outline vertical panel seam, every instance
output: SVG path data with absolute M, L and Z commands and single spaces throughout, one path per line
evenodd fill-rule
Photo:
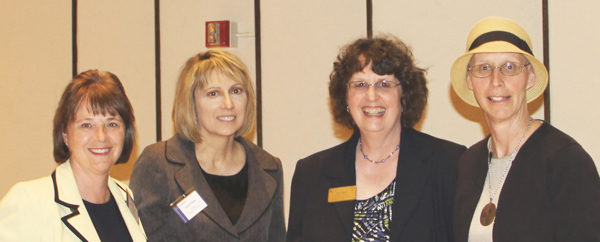
M 77 35 L 77 0 L 72 0 L 72 75 L 73 77 L 77 75 L 78 73 L 77 67 L 78 59 Z
M 548 71 L 548 84 L 546 89 L 544 92 L 544 120 L 551 124 L 551 112 L 550 89 L 550 83 L 551 79 L 550 70 L 550 64 L 549 41 L 549 35 L 548 4 L 548 0 L 542 0 L 543 30 L 543 46 L 544 64 Z
M 373 15 L 372 0 L 366 0 L 366 14 L 367 20 L 366 18 L 367 28 L 367 36 L 368 38 L 372 38 L 373 36 Z
M 256 119 L 257 141 L 257 145 L 262 148 L 263 146 L 263 140 L 262 117 L 262 76 L 261 53 L 261 29 L 260 0 L 255 0 L 254 12 L 255 18 L 254 17 L 255 25 L 255 45 L 256 79 Z
M 156 101 L 155 105 L 156 113 L 156 140 L 157 142 L 162 140 L 162 127 L 161 88 L 161 63 L 160 34 L 160 0 L 154 0 L 154 19 L 155 41 L 155 97 Z

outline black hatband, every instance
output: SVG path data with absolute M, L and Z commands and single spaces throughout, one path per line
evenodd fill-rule
M 496 41 L 504 41 L 512 44 L 522 50 L 532 55 L 533 54 L 527 42 L 515 35 L 509 32 L 501 31 L 492 31 L 494 32 L 489 32 L 481 35 L 474 40 L 470 46 L 469 51 L 474 49 L 486 43 Z

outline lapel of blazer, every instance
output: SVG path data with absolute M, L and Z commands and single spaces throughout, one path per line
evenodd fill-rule
M 401 134 L 400 151 L 397 169 L 395 195 L 394 203 L 392 209 L 393 215 L 390 227 L 394 234 L 401 235 L 407 223 L 411 216 L 413 211 L 419 204 L 425 187 L 429 179 L 430 174 L 428 166 L 425 162 L 428 157 L 433 153 L 434 145 L 422 137 L 420 133 L 411 128 L 403 128 Z
M 246 161 L 248 164 L 248 189 L 246 201 L 240 218 L 235 227 L 239 234 L 252 226 L 265 212 L 269 207 L 273 200 L 278 187 L 276 179 L 269 173 L 276 174 L 280 168 L 277 164 L 276 160 L 269 154 L 257 146 L 241 137 L 237 139 L 244 147 L 246 154 Z
M 134 241 L 147 241 L 141 222 L 138 216 L 137 210 L 133 202 L 133 198 L 132 191 L 128 187 L 116 180 L 109 178 L 108 185 L 111 193 L 114 197 L 124 221 L 133 240 Z
M 323 174 L 330 179 L 324 181 L 320 190 L 318 191 L 328 193 L 329 189 L 339 187 L 356 185 L 355 155 L 356 147 L 361 132 L 355 131 L 352 137 L 347 141 L 345 143 L 343 147 L 343 155 L 337 156 L 337 159 L 333 159 L 325 163 L 323 167 Z M 332 203 L 336 210 L 339 219 L 342 223 L 346 234 L 352 234 L 354 224 L 353 224 L 355 200 Z
M 477 205 L 481 196 L 487 175 L 488 167 L 487 161 L 488 157 L 487 141 L 489 136 L 471 147 L 460 160 L 458 167 L 459 171 L 457 184 L 454 214 L 455 237 L 457 238 L 457 241 L 467 241 L 469 228 Z
M 55 196 L 55 202 L 60 205 L 59 207 L 61 219 L 64 225 L 72 231 L 77 237 L 83 241 L 100 241 L 94 226 L 82 200 L 70 165 L 70 160 L 58 166 L 51 176 L 54 184 Z
M 234 236 L 239 237 L 237 232 L 226 214 L 219 204 L 219 203 L 203 175 L 195 155 L 194 143 L 185 140 L 178 135 L 175 136 L 167 141 L 166 154 L 167 160 L 170 162 L 180 164 L 181 168 L 177 171 L 176 171 L 174 176 L 178 185 L 184 193 L 192 190 L 196 190 L 203 200 L 206 202 L 207 206 L 202 212 L 219 226 Z M 188 222 L 189 223 L 193 222 L 193 219 Z

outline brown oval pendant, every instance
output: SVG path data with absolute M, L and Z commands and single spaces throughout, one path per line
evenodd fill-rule
M 492 203 L 488 203 L 483 209 L 480 217 L 480 221 L 483 226 L 487 226 L 491 224 L 494 220 L 496 213 L 496 206 Z

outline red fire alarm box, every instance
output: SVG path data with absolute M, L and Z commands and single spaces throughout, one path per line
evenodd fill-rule
M 211 47 L 230 47 L 230 20 L 225 20 L 223 21 L 207 21 L 205 26 L 206 34 L 206 47 L 210 48 Z

